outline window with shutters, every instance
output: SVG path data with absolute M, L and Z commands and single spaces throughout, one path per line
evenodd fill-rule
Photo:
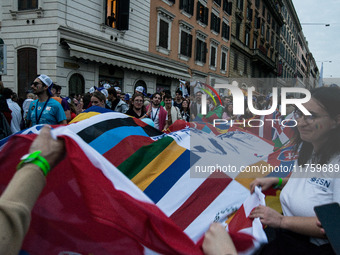
M 18 3 L 18 8 L 19 12 L 21 10 L 28 10 L 37 9 L 38 7 L 38 0 L 19 0 Z
M 257 38 L 254 38 L 253 41 L 253 49 L 257 49 Z
M 243 0 L 237 0 L 237 8 L 242 11 L 243 11 Z
M 260 7 L 260 0 L 255 0 L 255 6 L 258 10 Z
M 248 74 L 248 61 L 246 58 L 244 61 L 244 68 L 243 72 L 244 74 Z
M 236 20 L 236 38 L 239 39 L 240 39 L 240 35 L 241 25 L 242 20 L 238 18 Z
M 264 36 L 265 31 L 265 27 L 264 22 L 262 22 L 261 27 L 261 35 Z
M 230 15 L 232 14 L 232 1 L 230 0 L 223 0 L 223 11 Z
M 245 34 L 245 45 L 249 47 L 250 41 L 250 30 L 248 29 L 246 29 Z
M 106 9 L 106 25 L 115 29 L 120 30 L 128 30 L 129 28 L 129 22 L 130 0 L 107 0 Z
M 180 27 L 180 39 L 179 54 L 179 58 L 187 61 L 192 55 L 192 41 L 193 35 L 192 37 L 191 32 L 193 28 L 193 26 L 182 20 L 179 21 Z
M 211 67 L 215 67 L 216 65 L 216 55 L 217 49 L 216 47 L 212 45 L 210 51 L 210 65 Z
M 225 38 L 223 39 L 229 40 L 230 38 L 230 26 L 225 22 L 223 22 L 222 25 L 222 38 Z
M 213 0 L 213 2 L 220 6 L 221 6 L 221 0 Z
M 261 23 L 261 18 L 260 17 L 256 15 L 255 17 L 254 24 L 254 28 L 256 29 L 260 29 Z
M 265 17 L 266 12 L 266 8 L 264 4 L 263 5 L 262 12 L 262 16 Z
M 166 49 L 168 49 L 169 33 L 169 23 L 162 19 L 160 19 L 159 28 L 159 39 L 158 46 L 160 46 Z
M 185 11 L 188 14 L 193 15 L 194 9 L 194 0 L 180 0 L 180 6 L 179 6 L 181 10 Z
M 253 17 L 253 11 L 248 5 L 247 10 L 247 20 L 252 21 Z
M 211 30 L 212 30 L 217 33 L 220 33 L 220 26 L 221 20 L 216 14 L 212 13 L 211 14 L 211 27 L 210 25 Z
M 192 35 L 187 33 L 188 32 L 182 31 L 181 32 L 181 39 L 180 54 L 189 57 L 191 57 L 192 47 Z
M 224 48 L 222 45 L 221 58 L 221 69 L 220 67 L 221 72 L 225 74 L 227 70 L 227 53 L 228 55 L 227 50 L 227 48 Z
M 172 22 L 175 16 L 165 9 L 161 7 L 157 7 L 158 14 L 157 33 L 157 51 L 158 51 L 164 54 L 169 55 L 170 54 L 171 46 L 171 30 Z
M 202 4 L 202 3 L 198 1 L 197 4 L 197 19 L 203 26 L 208 24 L 209 9 Z
M 271 28 L 267 27 L 266 34 L 266 41 L 270 42 L 268 41 L 270 41 L 270 29 Z
M 232 64 L 234 64 L 233 68 L 234 70 L 238 70 L 238 54 L 236 53 L 234 53 L 234 63 Z
M 196 41 L 196 54 L 195 59 L 197 64 L 207 63 L 206 62 L 207 45 L 206 42 L 202 41 L 202 40 L 197 38 Z

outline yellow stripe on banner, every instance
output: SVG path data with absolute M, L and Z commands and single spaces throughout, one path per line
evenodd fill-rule
M 87 112 L 85 113 L 81 113 L 74 118 L 74 119 L 69 122 L 69 124 L 81 121 L 97 115 L 102 114 L 98 112 Z
M 130 180 L 134 183 L 143 191 L 161 174 L 183 153 L 184 153 L 186 149 L 180 146 L 174 141 L 169 145 L 141 171 L 133 178 Z

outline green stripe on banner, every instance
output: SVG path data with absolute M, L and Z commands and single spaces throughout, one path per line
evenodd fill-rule
M 132 155 L 118 166 L 118 169 L 125 175 L 130 179 L 134 178 L 141 170 L 145 167 L 166 148 L 175 140 L 172 138 L 167 136 L 149 145 L 145 146 L 144 146 L 138 150 Z

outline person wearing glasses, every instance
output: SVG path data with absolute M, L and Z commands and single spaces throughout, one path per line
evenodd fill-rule
M 314 207 L 323 204 L 334 202 L 340 202 L 340 108 L 340 87 L 322 87 L 311 91 L 312 99 L 303 105 L 312 115 L 304 115 L 299 109 L 295 110 L 294 115 L 297 122 L 297 131 L 295 139 L 295 148 L 298 153 L 298 159 L 289 178 L 276 178 L 272 177 L 256 179 L 249 185 L 252 193 L 257 185 L 266 190 L 273 186 L 282 189 L 280 199 L 283 215 L 266 206 L 259 206 L 252 211 L 249 217 L 254 218 L 259 217 L 263 224 L 276 229 L 276 238 L 264 246 L 259 254 L 335 254 L 324 233 L 316 224 L 317 218 L 314 212 Z
M 146 113 L 144 105 L 144 97 L 143 95 L 139 93 L 135 93 L 132 97 L 129 109 L 126 113 L 126 114 L 140 119 L 147 118 Z
M 41 74 L 34 81 L 31 86 L 34 94 L 37 95 L 38 99 L 31 102 L 27 115 L 27 123 L 28 127 L 33 126 L 39 124 L 48 124 L 52 125 L 59 124 L 67 124 L 66 117 L 64 110 L 59 102 L 52 98 L 51 90 L 53 86 L 53 82 L 47 75 Z

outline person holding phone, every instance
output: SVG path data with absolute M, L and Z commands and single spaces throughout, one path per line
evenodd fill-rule
M 260 254 L 334 254 L 332 249 L 324 233 L 316 224 L 317 219 L 314 211 L 314 207 L 325 203 L 340 202 L 340 181 L 339 177 L 340 153 L 340 87 L 322 87 L 311 91 L 312 99 L 303 105 L 312 115 L 305 115 L 297 108 L 293 114 L 297 122 L 297 131 L 295 139 L 295 147 L 299 154 L 298 160 L 293 172 L 289 178 L 262 178 L 254 180 L 249 186 L 252 193 L 256 186 L 261 186 L 263 191 L 274 185 L 282 190 L 280 197 L 283 215 L 268 207 L 264 206 L 255 207 L 249 218 L 259 217 L 263 224 L 278 230 L 275 240 L 264 246 Z

